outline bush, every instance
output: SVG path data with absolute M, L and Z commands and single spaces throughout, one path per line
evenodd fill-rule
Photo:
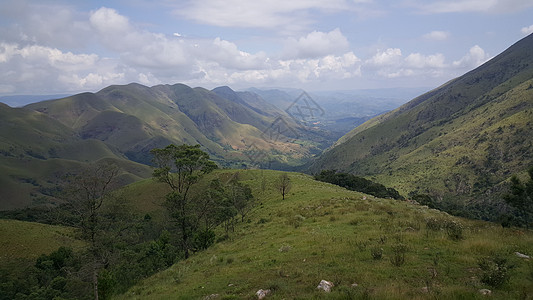
M 381 260 L 382 258 L 383 252 L 383 248 L 382 248 L 378 246 L 375 246 L 370 249 L 371 255 L 374 260 Z
M 460 240 L 464 238 L 463 231 L 464 228 L 462 224 L 454 220 L 448 219 L 440 219 L 431 217 L 426 219 L 426 229 L 434 231 L 438 231 L 445 230 L 448 237 L 452 240 L 456 241 Z
M 500 257 L 495 256 L 491 257 L 486 257 L 481 259 L 478 263 L 481 270 L 481 276 L 480 280 L 484 283 L 489 285 L 493 287 L 499 287 L 506 283 L 510 278 L 509 270 L 510 266 L 508 264 L 506 259 Z
M 392 245 L 392 250 L 393 254 L 390 259 L 391 264 L 398 267 L 402 266 L 405 262 L 405 253 L 406 253 L 408 249 L 407 245 L 403 244 L 404 243 L 400 243 L 393 246 Z
M 456 241 L 460 240 L 464 238 L 463 231 L 463 226 L 461 223 L 451 220 L 450 220 L 446 222 L 446 226 L 445 227 L 448 238 L 452 240 Z

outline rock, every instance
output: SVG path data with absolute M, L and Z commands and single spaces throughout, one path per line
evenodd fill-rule
M 426 285 L 426 287 L 422 287 L 421 290 L 423 293 L 429 293 L 429 289 Z
M 326 292 L 330 292 L 332 287 L 335 285 L 331 282 L 326 280 L 321 280 L 317 288 L 318 289 L 324 290 Z
M 488 289 L 481 289 L 480 288 L 479 293 L 485 296 L 490 296 L 492 293 L 492 291 Z
M 523 254 L 519 252 L 515 252 L 515 255 L 520 258 L 530 259 L 530 256 Z
M 259 299 L 263 299 L 272 292 L 271 291 L 270 289 L 265 290 L 261 289 L 257 291 L 256 294 L 258 298 Z
M 231 287 L 235 285 L 231 283 L 230 283 L 229 282 L 228 287 Z
M 219 299 L 220 297 L 220 295 L 218 294 L 212 294 L 207 296 L 203 299 L 206 300 L 212 300 Z
M 358 287 L 358 284 L 356 283 L 352 283 L 354 284 L 351 284 L 352 289 L 353 288 Z

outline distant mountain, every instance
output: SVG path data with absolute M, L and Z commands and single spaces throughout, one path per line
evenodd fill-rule
M 12 107 L 21 107 L 28 104 L 46 100 L 62 98 L 68 96 L 68 94 L 55 94 L 53 95 L 20 95 L 4 96 L 0 96 L 0 102 L 8 105 Z
M 271 141 L 265 138 L 265 133 L 275 124 L 277 117 L 286 114 L 264 100 L 260 96 L 246 92 L 235 92 L 228 87 L 217 88 L 212 91 L 201 88 L 191 88 L 182 84 L 147 87 L 136 83 L 122 86 L 110 86 L 96 93 L 84 93 L 61 99 L 31 104 L 25 108 L 41 112 L 57 120 L 80 135 L 81 139 L 97 139 L 115 147 L 129 159 L 149 165 L 151 157 L 149 152 L 152 148 L 165 146 L 171 143 L 201 144 L 220 164 L 227 166 L 244 162 L 254 163 L 247 153 L 250 149 L 263 151 L 265 156 L 270 156 L 273 161 L 284 162 L 293 159 L 293 164 L 320 151 L 320 147 L 326 148 L 327 140 L 323 146 L 316 144 L 303 146 L 292 142 L 304 136 L 302 129 L 291 119 L 284 117 L 285 125 L 295 130 L 284 132 L 291 139 Z M 328 136 L 327 134 L 318 132 L 314 135 Z
M 325 153 L 311 165 L 310 171 L 315 172 L 321 169 L 335 169 L 373 177 L 383 184 L 394 187 L 406 194 L 412 192 L 427 193 L 438 199 L 487 199 L 501 188 L 501 184 L 513 174 L 521 172 L 533 164 L 533 51 L 533 35 L 530 35 L 478 68 L 436 89 L 422 95 L 395 110 L 375 118 L 356 128 L 338 141 L 336 146 Z

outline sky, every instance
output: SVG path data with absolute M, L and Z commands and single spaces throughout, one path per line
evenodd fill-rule
M 20 95 L 95 92 L 109 85 L 135 82 L 149 86 L 180 83 L 208 88 L 227 85 L 235 89 L 254 87 L 284 87 L 311 90 L 342 90 L 411 87 L 436 87 L 475 68 L 533 32 L 533 0 L 263 0 L 259 1 L 245 0 L 109 0 L 105 1 L 61 0 L 0 0 L 0 95 Z

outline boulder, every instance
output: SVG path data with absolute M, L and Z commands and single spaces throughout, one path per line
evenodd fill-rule
M 213 294 L 209 295 L 205 297 L 204 296 L 204 300 L 212 300 L 219 299 L 220 297 L 220 295 L 218 294 Z
M 271 291 L 270 289 L 266 289 L 266 290 L 261 289 L 257 291 L 256 294 L 259 300 L 263 299 L 268 295 L 272 292 Z
M 322 290 L 326 292 L 330 292 L 332 287 L 335 285 L 331 282 L 326 280 L 321 280 L 317 288 L 318 289 Z

